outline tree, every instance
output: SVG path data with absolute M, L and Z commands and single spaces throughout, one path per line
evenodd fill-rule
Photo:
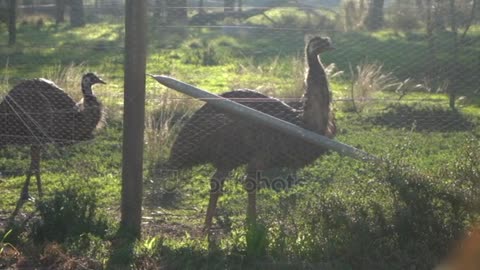
M 459 67 L 459 55 L 460 53 L 457 20 L 456 15 L 457 11 L 456 9 L 455 0 L 449 0 L 449 9 L 450 27 L 453 34 L 452 62 L 452 70 L 451 74 L 452 78 L 452 83 L 450 84 L 448 92 L 449 96 L 449 107 L 454 111 L 455 107 L 456 91 L 457 92 L 456 88 L 460 82 L 458 79 L 459 75 L 460 75 L 458 71 Z
M 461 37 L 461 42 L 464 43 L 465 39 L 466 36 L 471 26 L 474 22 L 476 17 L 476 15 L 478 12 L 477 10 L 479 6 L 478 5 L 479 0 L 473 0 L 471 4 L 470 14 L 468 18 L 467 19 L 465 28 Z
M 204 6 L 204 2 L 203 0 L 199 0 L 198 7 L 198 12 L 199 14 L 203 14 L 205 13 Z
M 228 16 L 234 13 L 235 9 L 235 0 L 224 0 L 224 10 L 225 16 Z
M 383 27 L 384 19 L 384 0 L 370 0 L 370 2 L 368 8 L 367 16 L 365 17 L 364 24 L 365 26 L 368 30 L 373 31 L 377 30 Z
M 153 15 L 155 24 L 159 24 L 158 23 L 162 24 L 166 23 L 166 1 L 164 0 L 156 0 L 154 1 L 153 10 Z
M 81 27 L 85 25 L 84 11 L 83 0 L 70 0 L 71 9 L 70 16 L 70 22 L 72 27 Z
M 416 7 L 417 13 L 417 15 L 423 16 L 424 12 L 424 4 L 422 0 L 415 0 Z
M 178 25 L 183 25 L 187 23 L 188 21 L 187 4 L 187 0 L 167 0 L 167 21 L 169 24 Z
M 56 10 L 55 15 L 56 22 L 57 24 L 62 23 L 65 21 L 65 16 L 64 18 L 65 10 L 65 0 L 56 0 L 55 2 L 56 6 Z
M 436 72 L 437 62 L 436 58 L 435 45 L 435 38 L 434 34 L 435 26 L 433 15 L 434 17 L 433 5 L 432 0 L 425 0 L 426 2 L 426 29 L 428 45 L 428 54 L 429 52 L 430 63 L 429 67 L 428 74 L 429 77 L 433 77 Z
M 17 1 L 15 0 L 9 0 L 8 3 L 8 8 L 9 12 L 8 19 L 8 31 L 9 35 L 8 44 L 10 46 L 14 45 L 16 42 L 16 29 L 17 9 Z

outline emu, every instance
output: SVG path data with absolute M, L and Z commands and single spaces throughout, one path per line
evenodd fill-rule
M 235 168 L 247 164 L 246 179 L 244 186 L 248 193 L 247 224 L 254 224 L 256 220 L 256 194 L 258 187 L 259 176 L 263 170 L 282 167 L 296 169 L 301 168 L 311 163 L 324 153 L 324 149 L 290 137 L 268 128 L 254 124 L 223 112 L 210 105 L 206 104 L 193 114 L 180 131 L 172 147 L 169 159 L 166 165 L 167 169 L 187 169 L 197 165 L 212 163 L 216 170 L 210 181 L 210 196 L 205 221 L 205 230 L 209 231 L 216 211 L 216 206 L 225 180 Z M 306 75 L 304 83 L 305 92 L 302 101 L 302 109 L 296 109 L 279 100 L 248 89 L 237 90 L 224 93 L 221 96 L 235 101 L 244 105 L 305 128 L 330 138 L 335 136 L 336 129 L 333 112 L 331 110 L 331 95 L 325 70 L 320 59 L 320 54 L 333 49 L 330 38 L 315 36 L 307 39 L 305 48 L 306 64 Z

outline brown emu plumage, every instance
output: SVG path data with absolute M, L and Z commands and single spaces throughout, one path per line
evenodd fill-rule
M 101 120 L 103 115 L 102 105 L 93 94 L 92 85 L 104 82 L 93 73 L 86 73 L 81 80 L 83 98 L 78 104 L 60 88 L 52 82 L 45 79 L 33 79 L 23 81 L 11 89 L 0 104 L 0 146 L 7 145 L 31 145 L 31 162 L 17 207 L 12 215 L 13 218 L 25 200 L 29 198 L 28 189 L 31 175 L 35 173 L 39 195 L 42 196 L 40 173 L 40 155 L 42 146 L 49 144 L 64 146 L 95 138 L 93 132 Z
M 67 145 L 82 141 L 93 139 L 93 133 L 102 116 L 102 110 L 101 105 L 94 96 L 87 98 L 94 100 L 92 106 L 82 106 L 78 104 L 60 88 L 52 82 L 42 79 L 34 79 L 24 81 L 17 85 L 8 93 L 0 104 L 0 145 L 41 145 L 48 144 Z
M 197 165 L 211 163 L 217 170 L 211 181 L 211 188 L 210 199 L 205 222 L 206 230 L 210 228 L 216 205 L 223 183 L 233 169 L 246 164 L 247 168 L 246 188 L 248 192 L 247 220 L 255 223 L 256 215 L 256 191 L 258 184 L 258 172 L 271 168 L 283 167 L 296 169 L 308 165 L 324 153 L 324 149 L 290 137 L 279 132 L 223 112 L 211 105 L 207 104 L 194 113 L 182 128 L 173 145 L 167 167 L 171 169 L 186 169 Z M 235 101 L 239 103 L 331 138 L 335 135 L 335 127 L 333 115 L 330 108 L 331 96 L 325 71 L 319 59 L 319 54 L 332 48 L 330 38 L 314 37 L 308 40 L 305 50 L 307 67 L 305 82 L 305 92 L 302 109 L 296 109 L 279 100 L 251 90 L 237 90 L 225 93 L 221 96 Z

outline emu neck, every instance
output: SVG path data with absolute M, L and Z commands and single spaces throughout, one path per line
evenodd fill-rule
M 90 84 L 84 84 L 83 81 L 81 87 L 84 98 L 86 98 L 88 96 L 94 96 L 93 90 L 92 89 L 92 85 Z
M 328 125 L 330 117 L 330 107 L 331 97 L 326 74 L 322 64 L 318 56 L 314 55 L 307 55 L 307 72 L 305 82 L 305 94 L 303 100 L 304 104 L 303 119 L 305 127 L 320 134 L 326 135 L 328 129 Z
M 75 139 L 80 141 L 93 139 L 93 132 L 99 123 L 102 117 L 102 106 L 93 93 L 91 86 L 86 86 L 82 85 L 83 98 L 77 105 L 78 112 L 75 117 Z

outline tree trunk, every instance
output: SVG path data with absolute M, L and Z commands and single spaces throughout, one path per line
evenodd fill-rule
M 198 12 L 199 14 L 203 14 L 205 13 L 204 6 L 204 2 L 203 0 L 199 0 L 198 7 Z
M 14 45 L 16 42 L 16 29 L 17 5 L 17 1 L 15 0 L 9 0 L 8 3 L 8 8 L 9 12 L 8 19 L 8 34 L 9 32 L 8 45 L 10 46 Z
M 450 80 L 451 82 L 449 85 L 449 105 L 452 110 L 456 109 L 455 108 L 455 103 L 457 88 L 461 80 L 458 79 L 460 74 L 458 70 L 459 68 L 459 49 L 458 30 L 456 16 L 456 11 L 455 0 L 449 0 L 449 8 L 450 26 L 453 33 L 453 38 L 452 65 L 452 70 L 450 73 L 452 77 Z
M 183 25 L 187 24 L 188 20 L 187 5 L 187 0 L 167 0 L 167 21 L 169 24 L 176 25 Z
M 162 12 L 161 14 L 162 8 L 162 0 L 156 0 L 154 1 L 153 12 L 153 17 L 157 20 L 159 20 L 161 18 Z
M 422 0 L 416 0 L 416 9 L 418 18 L 422 18 L 422 17 L 424 13 L 424 5 Z
M 238 12 L 241 13 L 243 12 L 243 0 L 238 0 Z
M 445 1 L 443 0 L 435 0 L 433 6 L 434 10 L 433 14 L 433 18 L 434 26 L 435 30 L 442 31 L 440 32 L 446 31 L 446 16 L 444 13 L 445 9 L 444 5 Z
M 57 0 L 55 1 L 56 5 L 56 9 L 55 16 L 56 24 L 63 23 L 65 20 L 64 13 L 65 15 L 65 0 Z
M 83 0 L 70 0 L 71 9 L 70 16 L 70 22 L 72 27 L 81 27 L 85 25 L 84 11 Z
M 235 11 L 235 0 L 224 0 L 224 9 L 225 17 L 232 15 Z
M 467 34 L 470 28 L 474 22 L 475 21 L 477 5 L 478 5 L 478 0 L 473 0 L 472 3 L 470 14 L 470 15 L 467 21 L 467 25 L 466 25 L 462 35 L 460 39 L 460 42 L 463 44 L 465 40 Z
M 373 31 L 377 30 L 383 27 L 384 19 L 384 0 L 370 0 L 367 15 L 365 18 L 364 23 L 365 26 L 368 30 Z
M 434 31 L 435 27 L 434 18 L 433 20 L 432 0 L 426 0 L 426 27 L 428 46 L 428 50 L 430 61 L 430 65 L 428 71 L 428 77 L 433 78 L 435 73 L 436 73 L 436 63 L 435 40 Z

